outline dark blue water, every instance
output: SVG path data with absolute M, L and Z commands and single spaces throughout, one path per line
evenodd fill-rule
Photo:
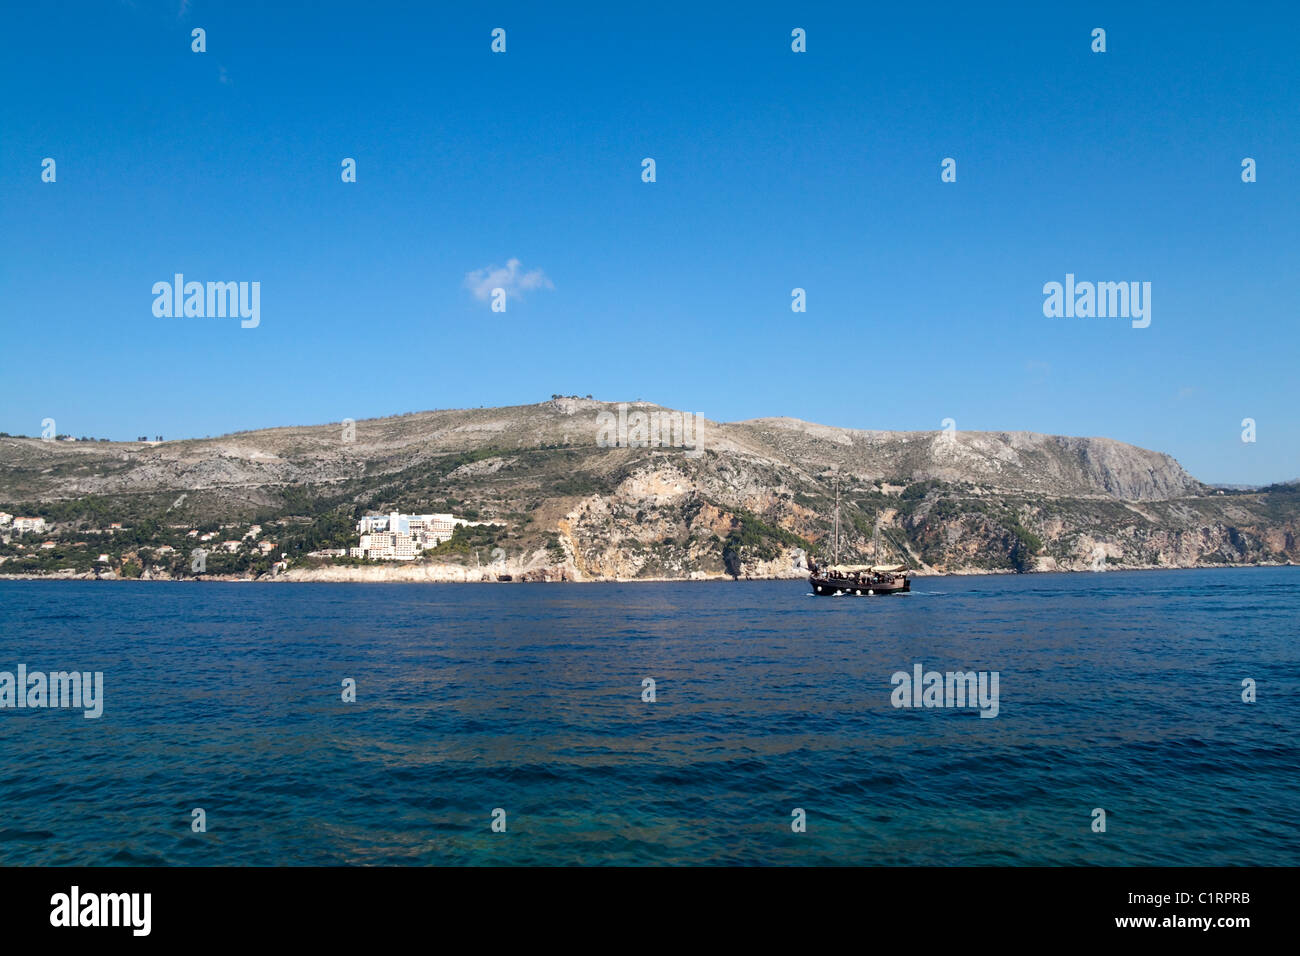
M 0 668 L 103 670 L 106 702 L 98 721 L 71 710 L 0 710 L 0 864 L 1300 864 L 1296 821 L 1300 714 L 1300 568 L 919 579 L 913 594 L 890 598 L 811 598 L 805 582 L 602 585 L 290 585 L 93 582 L 0 582 Z M 998 670 L 1000 715 L 982 720 L 974 710 L 892 708 L 890 676 L 919 662 L 935 670 Z M 191 832 L 191 809 L 206 810 L 208 832 Z M 1257 681 L 1258 702 L 1242 703 L 1242 678 Z M 358 702 L 341 701 L 341 680 L 357 680 Z M 790 830 L 793 808 L 807 811 L 807 833 Z M 1107 832 L 1092 833 L 1092 809 L 1107 810 Z M 642 678 L 656 679 L 657 702 L 642 702 Z M 506 810 L 506 833 L 491 832 L 491 812 Z

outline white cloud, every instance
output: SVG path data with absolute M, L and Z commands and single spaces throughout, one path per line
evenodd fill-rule
M 522 293 L 543 289 L 554 290 L 554 285 L 540 268 L 524 272 L 519 259 L 511 258 L 504 267 L 492 265 L 467 273 L 464 284 L 479 301 L 486 302 L 491 299 L 493 288 L 503 288 L 508 298 L 522 299 Z

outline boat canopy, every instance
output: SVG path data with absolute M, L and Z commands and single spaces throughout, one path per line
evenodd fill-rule
M 888 566 L 878 565 L 874 566 L 868 565 L 836 565 L 824 569 L 829 573 L 838 575 L 858 573 L 897 573 L 905 570 L 905 565 L 892 565 Z

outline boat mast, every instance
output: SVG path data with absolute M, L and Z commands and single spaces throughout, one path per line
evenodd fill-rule
M 839 477 L 837 472 L 835 479 L 835 503 L 834 526 L 834 562 L 837 566 L 839 562 L 839 542 L 840 536 L 839 523 L 840 519 L 839 512 Z

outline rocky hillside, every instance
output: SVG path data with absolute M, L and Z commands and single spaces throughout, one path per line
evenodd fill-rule
M 841 486 L 841 558 L 870 560 L 872 531 L 878 522 L 889 557 L 932 572 L 1184 566 L 1294 561 L 1299 558 L 1300 494 L 1294 484 L 1244 493 L 1209 489 L 1166 455 L 1102 438 L 1074 438 L 1018 432 L 891 432 L 838 429 L 781 417 L 725 424 L 686 418 L 687 428 L 669 429 L 671 411 L 645 402 L 624 406 L 625 439 L 649 438 L 656 447 L 614 447 L 618 406 L 574 397 L 527 406 L 426 412 L 356 423 L 274 429 L 167 443 L 52 442 L 0 436 L 0 511 L 47 518 L 49 531 L 18 536 L 1 526 L 0 572 L 165 577 L 191 574 L 186 558 L 200 534 L 232 544 L 207 559 L 208 575 L 437 579 L 520 578 L 574 579 L 800 575 L 806 552 L 828 553 L 836 476 Z M 418 565 L 370 565 L 309 555 L 313 551 L 356 544 L 352 524 L 362 512 L 443 511 L 498 524 L 460 534 Z M 653 433 L 638 432 L 638 414 L 653 419 Z

